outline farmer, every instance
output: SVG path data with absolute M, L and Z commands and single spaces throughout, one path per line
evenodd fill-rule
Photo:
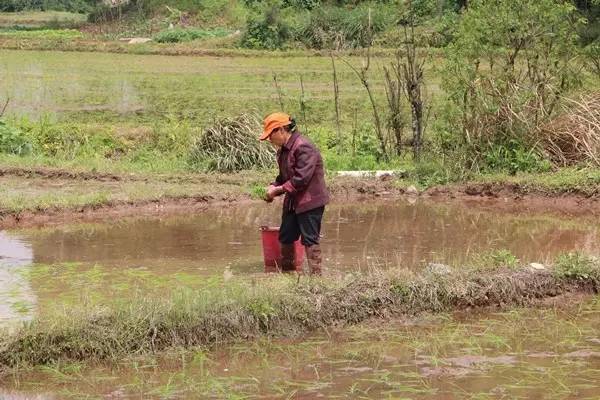
M 321 263 L 322 259 L 319 243 L 322 217 L 325 207 L 329 200 L 329 194 L 325 184 L 323 162 L 320 152 L 310 140 L 298 132 L 295 121 L 285 113 L 278 112 L 268 115 L 264 120 L 264 128 L 259 140 L 269 140 L 277 149 L 277 160 L 279 168 L 279 174 L 276 179 L 266 190 L 265 201 L 272 202 L 275 197 L 284 194 L 282 220 L 279 233 L 279 239 L 281 246 L 282 258 L 281 267 L 282 271 L 294 271 L 294 243 L 300 236 L 302 243 L 305 247 L 310 273 L 314 275 L 320 275 L 322 271 Z

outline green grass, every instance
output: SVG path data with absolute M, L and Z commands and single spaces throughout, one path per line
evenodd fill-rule
M 28 30 L 10 29 L 0 30 L 0 37 L 6 37 L 20 39 L 34 39 L 39 38 L 59 40 L 68 40 L 82 38 L 85 36 L 79 31 L 74 29 L 66 29 L 58 30 L 50 29 Z

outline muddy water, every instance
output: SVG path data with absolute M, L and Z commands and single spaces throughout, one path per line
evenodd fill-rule
M 332 329 L 328 335 L 313 336 L 302 341 L 263 341 L 237 344 L 210 352 L 196 351 L 133 359 L 109 367 L 68 364 L 46 368 L 4 381 L 4 398 L 22 399 L 34 392 L 42 399 L 77 398 L 131 399 L 202 398 L 237 399 L 255 398 L 270 399 L 358 398 L 371 399 L 405 398 L 422 399 L 600 399 L 600 298 L 579 299 L 579 303 L 558 309 L 524 309 L 501 313 L 424 316 L 412 320 L 376 321 L 345 329 Z
M 371 266 L 402 265 L 408 267 L 417 267 L 432 261 L 460 265 L 468 260 L 475 254 L 496 249 L 508 249 L 524 262 L 535 261 L 544 262 L 565 251 L 581 250 L 594 254 L 600 251 L 599 224 L 592 218 L 571 219 L 529 214 L 498 214 L 457 205 L 443 205 L 422 201 L 412 204 L 404 200 L 371 203 L 337 204 L 328 207 L 325 215 L 322 241 L 327 267 L 335 269 L 363 269 Z M 8 240 L 6 235 L 0 237 L 0 245 L 5 257 L 19 257 L 22 247 L 29 249 L 32 262 L 47 264 L 76 262 L 85 265 L 101 265 L 105 267 L 143 267 L 161 274 L 185 271 L 209 275 L 222 272 L 227 265 L 236 273 L 259 272 L 262 268 L 261 242 L 258 229 L 260 225 L 279 225 L 279 205 L 252 204 L 236 208 L 214 209 L 194 215 L 163 218 L 131 219 L 100 224 L 70 226 L 39 230 L 12 231 Z M 16 251 L 15 255 L 11 255 L 11 247 Z
M 263 225 L 278 225 L 280 206 L 257 203 L 233 208 L 214 209 L 194 215 L 162 218 L 136 218 L 96 224 L 82 224 L 41 229 L 0 232 L 0 324 L 27 319 L 55 308 L 90 300 L 131 297 L 133 291 L 145 293 L 168 293 L 174 288 L 183 286 L 197 288 L 220 284 L 225 276 L 254 274 L 263 271 L 261 244 L 258 226 Z M 598 223 L 592 218 L 572 218 L 522 213 L 497 213 L 460 205 L 444 205 L 421 201 L 412 204 L 405 200 L 331 205 L 326 212 L 323 229 L 324 259 L 328 270 L 347 271 L 400 265 L 411 268 L 422 268 L 427 262 L 441 262 L 456 266 L 473 262 L 474 256 L 495 249 L 508 249 L 523 262 L 545 262 L 562 252 L 580 250 L 592 254 L 600 253 Z

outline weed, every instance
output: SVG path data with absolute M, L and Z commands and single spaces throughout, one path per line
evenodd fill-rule
M 582 253 L 578 252 L 571 253 L 562 254 L 556 259 L 553 271 L 556 277 L 583 280 L 592 280 L 597 282 L 600 278 L 597 270 L 599 265 L 598 260 Z
M 174 29 L 170 29 L 159 32 L 154 36 L 154 40 L 160 43 L 175 43 L 184 42 L 201 39 L 214 38 L 227 36 L 230 32 L 222 28 L 218 28 L 211 30 L 193 29 L 189 28 L 187 29 L 178 28 Z

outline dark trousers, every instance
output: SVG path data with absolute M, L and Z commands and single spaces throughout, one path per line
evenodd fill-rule
M 282 220 L 279 233 L 279 241 L 283 244 L 292 244 L 301 236 L 301 243 L 305 246 L 310 246 L 319 244 L 322 219 L 325 207 L 324 206 L 298 214 L 293 211 L 283 209 Z

